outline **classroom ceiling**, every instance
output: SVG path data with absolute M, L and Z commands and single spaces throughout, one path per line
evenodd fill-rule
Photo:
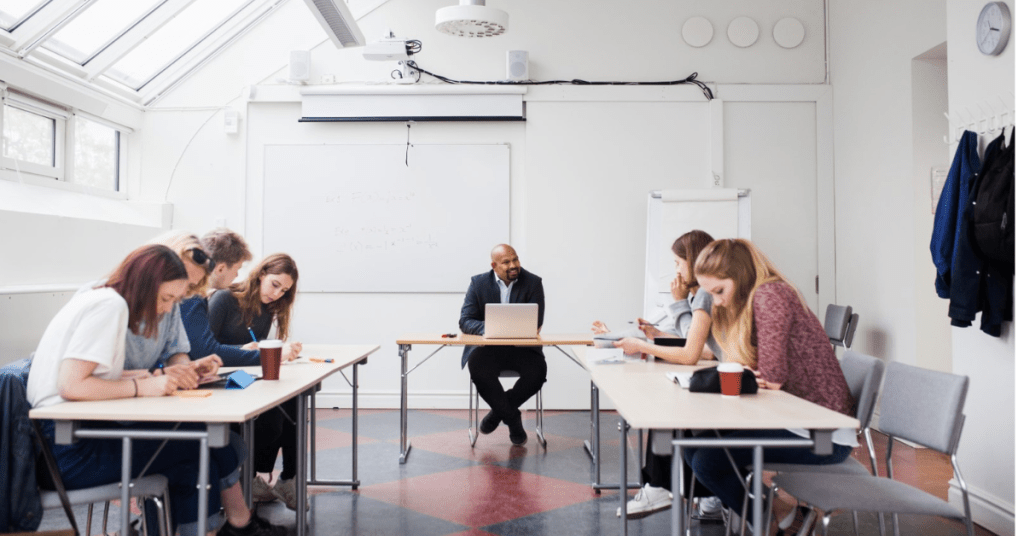
M 144 106 L 149 104 L 283 4 L 289 0 L 3 0 L 0 4 L 0 52 L 64 77 L 86 82 L 104 92 Z

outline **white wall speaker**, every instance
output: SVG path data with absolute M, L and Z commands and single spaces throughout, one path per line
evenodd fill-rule
M 514 81 L 524 81 L 529 80 L 529 57 L 527 51 L 519 50 L 509 50 L 506 55 L 506 79 Z
M 307 50 L 296 50 L 290 52 L 289 61 L 289 73 L 288 80 L 294 82 L 304 82 L 309 80 L 310 76 L 311 53 Z

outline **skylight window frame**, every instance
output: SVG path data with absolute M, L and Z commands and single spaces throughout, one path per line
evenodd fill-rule
M 3 30 L 9 33 L 13 33 L 23 24 L 42 10 L 54 0 L 40 0 L 38 5 L 34 8 L 29 10 L 27 13 L 17 20 L 8 28 L 0 26 L 0 30 Z
M 61 56 L 71 62 L 84 67 L 90 62 L 109 48 L 117 41 L 123 37 L 162 7 L 167 4 L 170 0 L 157 0 L 148 10 L 127 24 L 119 31 L 115 32 L 111 38 L 92 51 L 85 52 L 84 60 L 78 61 L 62 53 L 54 48 L 46 47 L 45 40 L 40 46 L 53 53 Z M 178 13 L 176 12 L 166 17 L 165 22 L 170 20 Z M 57 32 L 53 32 L 46 41 L 53 39 Z M 69 47 L 71 46 L 61 42 L 63 46 Z M 69 20 L 65 25 L 70 24 Z M 84 10 L 78 13 L 84 13 Z
M 247 8 L 256 2 L 265 0 L 244 0 L 242 4 L 228 15 L 212 26 L 210 30 L 204 33 L 201 37 L 185 48 L 181 52 L 155 71 L 145 80 L 138 86 L 133 86 L 127 83 L 128 81 L 121 77 L 113 74 L 117 72 L 113 63 L 103 74 L 137 92 L 142 93 L 142 89 L 184 57 L 194 50 L 200 45 L 242 12 Z

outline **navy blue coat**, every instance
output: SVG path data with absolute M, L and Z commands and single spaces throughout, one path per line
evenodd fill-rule
M 977 134 L 971 131 L 964 131 L 954 158 L 936 210 L 930 248 L 933 261 L 937 269 L 935 285 L 938 296 L 942 298 L 950 298 L 954 260 L 957 251 L 961 249 L 960 243 L 967 238 L 961 232 L 962 227 L 960 223 L 968 204 L 970 183 L 970 178 L 976 174 L 981 165 L 977 150 Z
M 484 317 L 485 305 L 489 303 L 501 303 L 501 295 L 494 271 L 493 270 L 472 277 L 461 311 L 459 325 L 462 332 L 467 334 L 480 335 L 484 334 Z M 508 303 L 538 303 L 538 328 L 543 325 L 545 306 L 542 278 L 529 272 L 525 269 L 521 269 L 520 275 L 512 287 Z M 477 347 L 468 345 L 464 350 L 461 367 L 465 368 L 471 354 Z M 523 347 L 522 349 L 535 352 L 543 356 L 542 347 Z
M 33 430 L 28 414 L 30 407 L 26 397 L 27 378 L 31 363 L 28 358 L 10 364 L 0 369 L 0 405 L 3 409 L 0 419 L 0 532 L 31 532 L 36 530 L 41 522 L 43 511 L 36 479 L 35 451 L 33 443 Z

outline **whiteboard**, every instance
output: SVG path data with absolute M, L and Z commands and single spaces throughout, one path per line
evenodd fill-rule
M 750 198 L 748 190 L 714 188 L 710 189 L 666 190 L 651 192 L 648 198 L 648 211 L 644 303 L 645 318 L 654 323 L 667 316 L 664 307 L 672 302 L 670 284 L 675 275 L 674 256 L 670 247 L 678 237 L 693 230 L 703 230 L 715 238 L 751 238 L 750 211 Z
M 509 193 L 510 163 L 508 145 L 323 145 L 265 145 L 264 162 L 263 253 L 286 252 L 295 258 L 300 274 L 298 289 L 303 292 L 465 292 L 471 276 L 488 268 L 490 249 L 509 240 Z

